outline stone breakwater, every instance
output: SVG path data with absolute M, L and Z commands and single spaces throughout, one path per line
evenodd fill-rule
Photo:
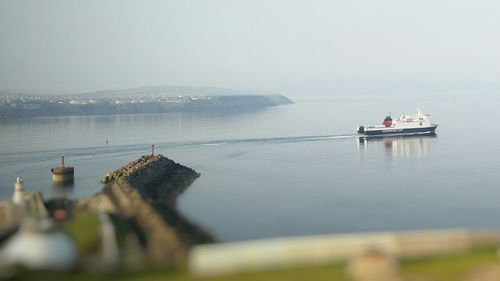
M 177 163 L 161 155 L 148 155 L 131 162 L 120 169 L 106 174 L 101 181 L 106 184 L 102 192 L 96 195 L 93 199 L 81 202 L 88 208 L 97 205 L 105 205 L 107 210 L 115 213 L 127 221 L 132 221 L 135 230 L 143 240 L 144 251 L 149 262 L 155 264 L 174 264 L 181 265 L 185 264 L 188 250 L 191 246 L 202 243 L 209 243 L 214 241 L 211 235 L 184 217 L 176 209 L 176 199 L 200 174 L 190 168 Z
M 163 165 L 164 167 L 169 166 L 171 167 L 176 164 L 181 168 L 190 172 L 191 177 L 196 177 L 200 175 L 190 168 L 189 168 L 176 163 L 174 161 L 167 158 L 161 155 L 147 155 L 131 162 L 119 169 L 115 171 L 106 174 L 101 180 L 101 182 L 106 183 L 111 182 L 120 178 L 125 178 L 129 179 L 134 178 L 139 178 L 146 173 L 150 173 L 154 171 L 158 172 L 159 165 Z
M 105 183 L 117 182 L 121 184 L 128 184 L 140 193 L 143 197 L 151 202 L 166 204 L 173 207 L 176 202 L 177 196 L 183 192 L 200 174 L 190 168 L 177 163 L 161 155 L 147 155 L 133 161 L 120 169 L 110 173 L 103 177 L 102 182 Z

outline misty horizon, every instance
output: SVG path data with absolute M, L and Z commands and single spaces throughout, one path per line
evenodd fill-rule
M 499 91 L 500 57 L 496 54 L 500 44 L 498 36 L 500 4 L 490 1 L 469 2 L 465 1 L 365 1 L 347 2 L 319 1 L 308 2 L 292 1 L 89 1 L 9 1 L 0 1 L 0 90 L 67 94 L 142 87 L 152 85 L 176 85 L 192 87 L 219 87 L 254 92 L 269 92 L 295 96 L 319 94 L 414 93 L 422 92 Z

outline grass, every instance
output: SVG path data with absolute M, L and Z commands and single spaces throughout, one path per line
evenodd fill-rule
M 228 281 L 232 280 L 251 281 L 293 281 L 297 280 L 334 281 L 351 281 L 346 277 L 345 268 L 345 264 L 333 264 L 324 266 L 277 270 L 262 272 L 254 272 L 223 276 L 211 277 L 194 277 L 189 274 L 187 270 L 177 270 L 170 268 L 154 268 L 145 270 L 133 271 L 123 271 L 111 274 L 105 274 L 101 275 L 88 273 L 59 273 L 61 274 L 48 273 L 48 275 L 33 274 L 32 272 L 27 272 L 21 277 L 28 277 L 14 280 L 52 280 L 56 281 L 63 280 L 94 280 L 98 281 L 102 280 L 143 281 L 158 281 L 162 280 L 179 281 Z M 497 249 L 490 248 L 474 250 L 466 253 L 443 255 L 430 258 L 412 259 L 408 259 L 401 262 L 401 274 L 405 277 L 410 277 L 410 280 L 445 281 L 450 281 L 463 280 L 472 270 L 494 264 L 498 264 Z
M 349 281 L 346 275 L 346 269 L 345 262 L 322 266 L 297 268 L 257 272 L 243 273 L 232 275 L 209 277 L 197 277 L 190 275 L 187 269 L 159 268 L 150 268 L 136 271 L 124 270 L 109 274 L 95 274 L 81 271 L 64 273 L 46 272 L 19 271 L 8 279 L 15 280 L 90 280 L 157 281 L 163 280 L 180 281 L 227 281 L 231 280 L 254 281 L 312 280 L 319 281 Z M 464 280 L 473 270 L 493 265 L 500 265 L 496 248 L 488 248 L 486 249 L 478 249 L 463 253 L 441 255 L 432 257 L 405 259 L 401 261 L 401 275 L 412 280 L 447 281 Z M 99 221 L 96 211 L 86 211 L 75 214 L 75 218 L 64 225 L 64 229 L 74 240 L 82 257 L 91 257 L 97 255 L 99 248 Z
M 403 261 L 402 266 L 403 274 L 407 276 L 421 276 L 434 281 L 463 280 L 465 276 L 474 270 L 480 268 L 495 264 L 500 265 L 496 248 L 490 248 L 486 249 L 480 249 L 463 254 L 447 255 L 437 257 L 422 259 L 416 259 Z
M 88 257 L 94 255 L 98 252 L 99 248 L 100 239 L 99 224 L 97 213 L 93 211 L 86 211 L 82 212 L 76 213 L 74 218 L 68 222 L 64 224 L 64 230 L 74 241 L 81 257 Z

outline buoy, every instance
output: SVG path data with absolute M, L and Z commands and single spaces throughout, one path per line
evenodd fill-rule
M 70 183 L 74 181 L 74 167 L 66 166 L 65 167 L 64 156 L 63 154 L 61 157 L 61 166 L 59 167 L 55 167 L 51 169 L 52 175 L 52 181 L 55 183 L 59 184 Z

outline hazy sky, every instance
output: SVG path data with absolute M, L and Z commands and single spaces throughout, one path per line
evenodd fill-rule
M 459 89 L 500 90 L 500 1 L 382 0 L 309 1 L 271 0 L 186 1 L 72 0 L 47 1 L 0 0 L 0 89 L 52 90 L 77 92 L 154 85 L 214 86 L 295 94 L 362 93 L 388 91 L 449 90 Z

